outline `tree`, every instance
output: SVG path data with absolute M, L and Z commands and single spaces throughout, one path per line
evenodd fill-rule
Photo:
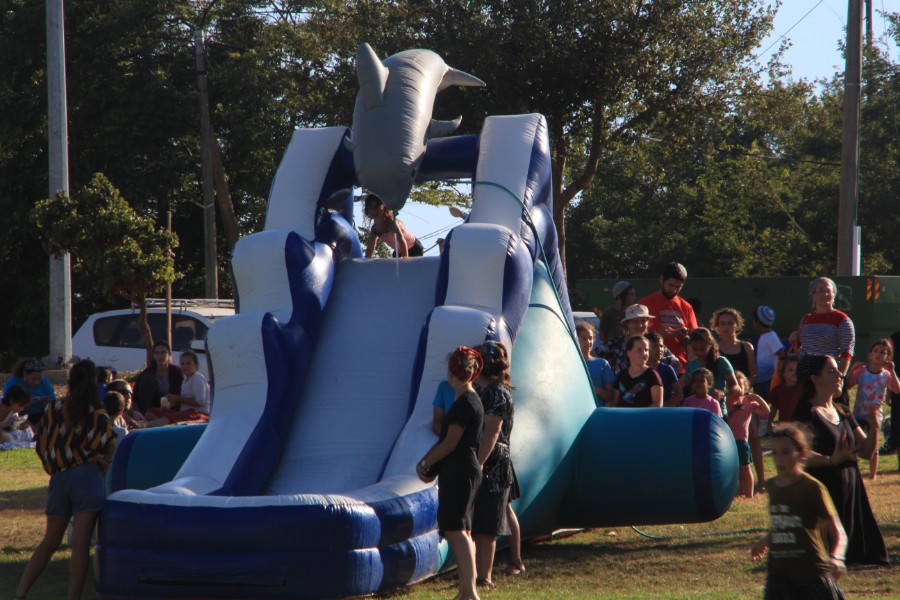
M 178 244 L 177 236 L 156 226 L 151 218 L 138 215 L 103 174 L 96 174 L 86 188 L 71 197 L 61 193 L 54 199 L 42 200 L 35 205 L 31 218 L 48 253 L 58 256 L 65 252 L 71 253 L 75 270 L 109 296 L 123 298 L 139 308 L 138 326 L 146 348 L 148 365 L 152 359 L 152 347 L 154 342 L 147 320 L 146 298 L 161 291 L 176 279 L 172 258 L 174 249 Z
M 440 112 L 462 113 L 465 130 L 477 130 L 486 115 L 539 112 L 548 117 L 554 176 L 554 216 L 559 233 L 560 250 L 565 263 L 565 209 L 592 182 L 617 141 L 637 139 L 657 118 L 685 119 L 708 106 L 724 102 L 750 74 L 750 55 L 771 27 L 774 11 L 759 0 L 700 0 L 688 3 L 678 0 L 584 2 L 580 0 L 508 2 L 501 0 L 431 2 L 424 0 L 402 2 L 325 2 L 325 8 L 309 17 L 310 31 L 330 31 L 329 47 L 338 81 L 347 83 L 356 44 L 368 40 L 380 56 L 422 44 L 442 55 L 448 64 L 474 74 L 488 83 L 485 89 L 448 91 L 440 96 Z
M 189 1 L 167 0 L 150 5 L 137 0 L 124 0 L 114 3 L 71 3 L 66 6 L 67 87 L 69 114 L 69 159 L 71 190 L 87 186 L 95 172 L 101 172 L 114 181 L 137 213 L 164 225 L 169 209 L 183 244 L 175 259 L 180 278 L 178 296 L 195 297 L 203 291 L 202 211 L 197 206 L 201 198 L 198 106 L 192 33 L 195 28 L 206 29 L 211 112 L 239 228 L 244 234 L 258 229 L 262 223 L 271 179 L 295 126 L 322 122 L 306 108 L 307 98 L 314 97 L 310 62 L 316 58 L 314 41 L 267 11 L 268 3 L 238 0 Z M 0 309 L 10 317 L 0 324 L 0 350 L 39 355 L 47 351 L 47 259 L 33 230 L 25 225 L 35 201 L 47 197 L 45 7 L 39 0 L 12 0 L 0 16 L 0 208 L 7 224 L 0 252 L 0 284 L 6 292 L 0 299 Z M 74 274 L 73 320 L 76 325 L 91 312 L 110 307 L 110 300 Z M 220 293 L 230 293 L 227 260 L 220 261 Z M 222 240 L 218 255 L 227 259 L 230 250 Z M 310 60 L 299 59 L 309 51 Z

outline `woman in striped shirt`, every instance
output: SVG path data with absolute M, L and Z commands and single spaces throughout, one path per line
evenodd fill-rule
M 799 356 L 802 357 L 807 354 L 820 354 L 833 357 L 842 373 L 846 373 L 852 358 L 855 342 L 855 332 L 853 323 L 848 315 L 834 308 L 834 301 L 837 294 L 835 282 L 826 277 L 820 277 L 810 283 L 809 294 L 815 311 L 805 315 L 801 321 L 799 329 L 800 349 Z
M 74 516 L 69 573 L 69 600 L 80 598 L 88 570 L 90 555 L 90 542 L 99 513 L 105 501 L 104 476 L 112 460 L 116 447 L 116 439 L 108 415 L 99 403 L 95 364 L 85 359 L 73 366 L 69 374 L 67 397 L 49 404 L 40 422 L 36 449 L 45 470 L 50 476 L 47 505 L 45 511 L 47 516 L 45 535 L 29 561 L 16 591 L 15 600 L 24 600 L 29 589 L 44 570 L 61 543 L 70 520 Z

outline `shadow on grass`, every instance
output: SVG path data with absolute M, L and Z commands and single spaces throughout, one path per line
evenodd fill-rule
M 32 588 L 28 595 L 29 600 L 53 600 L 66 597 L 68 584 L 68 553 L 58 553 Z M 30 553 L 12 560 L 5 556 L 0 561 L 0 598 L 13 598 L 20 578 L 30 557 Z M 93 581 L 90 574 L 85 589 L 84 596 L 89 598 L 93 596 Z
M 5 510 L 26 510 L 33 509 L 42 511 L 45 505 L 47 496 L 47 485 L 4 492 L 0 497 L 0 511 Z

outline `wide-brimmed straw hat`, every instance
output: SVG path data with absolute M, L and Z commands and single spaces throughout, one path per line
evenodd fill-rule
M 645 318 L 650 319 L 654 318 L 650 313 L 647 306 L 639 304 L 635 304 L 628 307 L 625 312 L 625 316 L 621 322 L 624 323 L 627 321 L 640 318 Z

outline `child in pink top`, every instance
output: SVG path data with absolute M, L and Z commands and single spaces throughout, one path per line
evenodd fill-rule
M 751 467 L 752 462 L 749 441 L 748 443 L 750 421 L 753 414 L 757 414 L 763 418 L 768 417 L 770 409 L 767 403 L 759 395 L 748 392 L 751 388 L 746 376 L 738 370 L 735 374 L 738 384 L 730 390 L 727 399 L 727 404 L 729 417 L 728 422 L 736 441 L 739 460 L 739 481 L 740 485 L 739 494 L 752 499 L 754 492 L 754 479 Z
M 717 399 L 713 397 L 709 394 L 709 390 L 713 387 L 714 381 L 713 375 L 711 371 L 705 368 L 698 368 L 691 376 L 691 389 L 693 395 L 685 399 L 682 406 L 687 407 L 699 408 L 708 410 L 722 417 L 721 407 Z
M 858 363 L 851 368 L 846 381 L 848 390 L 857 385 L 857 391 L 853 414 L 864 432 L 868 432 L 870 425 L 876 426 L 880 422 L 887 389 L 896 393 L 900 391 L 900 382 L 895 371 L 893 361 L 893 347 L 890 340 L 883 338 L 873 343 L 869 351 L 867 364 Z M 875 481 L 878 465 L 878 452 L 876 451 L 869 460 L 870 479 Z M 871 420 L 868 415 L 874 416 Z

